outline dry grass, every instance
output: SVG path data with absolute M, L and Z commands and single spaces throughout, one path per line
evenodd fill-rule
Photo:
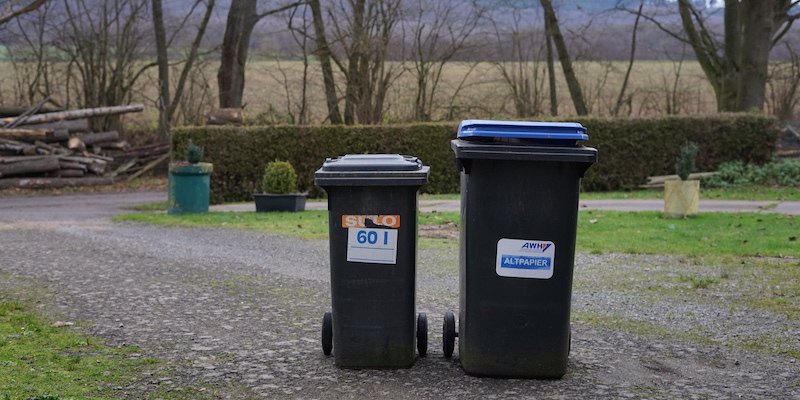
M 716 111 L 713 93 L 698 64 L 693 62 L 684 64 L 677 84 L 673 90 L 675 79 L 674 65 L 670 62 L 635 62 L 627 94 L 631 96 L 630 108 L 623 108 L 623 115 L 642 116 L 668 113 L 668 96 L 674 93 L 676 106 L 672 112 L 692 114 L 712 113 Z M 514 104 L 497 66 L 491 63 L 481 63 L 474 67 L 465 62 L 451 62 L 446 66 L 436 99 L 432 120 L 480 118 L 514 118 Z M 298 62 L 285 62 L 260 61 L 249 64 L 245 100 L 249 117 L 254 117 L 260 114 L 275 122 L 290 122 L 300 106 L 302 82 L 302 64 Z M 608 115 L 614 107 L 627 64 L 623 62 L 578 62 L 576 67 L 591 114 Z M 386 122 L 406 122 L 411 120 L 415 93 L 415 76 L 409 71 L 403 71 L 403 66 L 398 63 L 391 66 L 398 73 L 402 73 L 396 80 L 387 97 L 387 110 L 385 118 Z M 309 78 L 308 104 L 311 122 L 320 122 L 326 113 L 321 78 L 314 69 Z M 558 70 L 558 92 L 559 112 L 562 116 L 575 114 L 562 74 Z M 546 98 L 546 83 L 540 83 L 544 89 Z M 547 111 L 550 105 L 544 104 L 542 108 Z M 290 87 L 288 96 L 285 81 Z
M 715 112 L 715 103 L 712 91 L 697 62 L 685 62 L 678 73 L 673 62 L 637 61 L 634 66 L 627 92 L 630 98 L 620 115 L 645 116 L 669 113 L 702 114 Z M 514 105 L 496 64 L 485 62 L 474 66 L 463 62 L 451 62 L 446 66 L 434 103 L 433 120 L 480 118 L 515 118 Z M 246 89 L 244 98 L 246 117 L 262 123 L 297 123 L 303 95 L 303 64 L 298 61 L 253 61 L 248 64 Z M 625 62 L 577 62 L 575 67 L 583 87 L 584 95 L 592 114 L 608 115 L 614 107 L 627 65 Z M 415 79 L 408 65 L 392 62 L 389 66 L 396 77 L 386 100 L 385 122 L 407 122 L 412 120 L 415 91 Z M 147 108 L 144 113 L 127 116 L 126 123 L 135 129 L 151 130 L 155 125 L 157 111 L 154 103 L 156 86 L 151 75 L 140 80 L 140 86 L 134 91 L 133 102 L 143 102 Z M 308 70 L 306 97 L 307 123 L 322 123 L 326 114 L 321 77 L 316 64 L 312 64 Z M 0 67 L 0 104 L 12 105 L 18 97 L 13 69 L 6 66 Z M 558 100 L 559 114 L 567 116 L 575 113 L 564 81 L 558 68 Z M 218 65 L 209 61 L 197 75 L 205 78 L 196 81 L 212 82 Z M 197 84 L 191 88 L 195 93 L 204 92 L 213 99 L 216 95 L 216 87 Z M 207 112 L 214 102 L 207 99 L 194 105 L 198 115 Z M 540 82 L 542 97 L 546 99 L 546 82 Z M 544 112 L 549 112 L 549 104 L 545 103 L 541 107 Z M 55 99 L 66 95 L 62 93 L 53 93 Z

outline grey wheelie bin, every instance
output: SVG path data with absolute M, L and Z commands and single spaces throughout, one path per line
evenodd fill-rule
M 409 368 L 415 361 L 415 339 L 420 356 L 425 356 L 427 349 L 427 320 L 425 314 L 415 315 L 417 223 L 417 190 L 428 181 L 429 169 L 418 158 L 393 154 L 348 155 L 327 160 L 315 174 L 315 184 L 325 189 L 328 196 L 332 312 L 324 314 L 322 330 L 322 346 L 325 354 L 330 355 L 332 349 L 335 365 L 344 368 Z
M 461 167 L 460 305 L 458 331 L 455 335 L 453 313 L 445 316 L 444 336 L 446 356 L 452 355 L 454 336 L 458 335 L 460 363 L 465 371 L 470 375 L 515 378 L 559 378 L 565 374 L 570 346 L 570 309 L 580 181 L 586 171 L 597 159 L 597 149 L 582 146 L 578 142 L 589 139 L 582 125 L 575 123 L 555 123 L 466 120 L 460 124 L 457 139 L 450 142 Z

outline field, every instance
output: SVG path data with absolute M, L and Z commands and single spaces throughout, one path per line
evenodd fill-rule
M 544 64 L 450 62 L 445 67 L 433 98 L 430 118 L 435 121 L 480 118 L 508 119 L 517 117 L 509 84 L 503 79 L 502 68 L 518 80 L 528 79 L 533 110 L 546 115 L 550 110 Z M 321 78 L 316 62 L 309 66 L 304 86 L 303 62 L 298 61 L 250 61 L 248 65 L 244 98 L 246 118 L 259 123 L 322 123 L 326 114 Z M 637 61 L 634 65 L 621 114 L 635 117 L 671 113 L 694 114 L 714 113 L 716 109 L 713 93 L 698 64 L 694 62 L 675 63 L 667 61 Z M 627 62 L 594 62 L 583 61 L 575 64 L 588 107 L 593 115 L 609 115 L 615 106 L 626 68 Z M 203 62 L 192 76 L 178 118 L 178 124 L 201 123 L 205 114 L 216 106 L 216 60 Z M 393 80 L 385 101 L 384 122 L 391 123 L 409 122 L 413 119 L 413 106 L 416 93 L 416 80 L 411 63 L 388 63 L 387 69 L 392 71 Z M 153 128 L 156 120 L 155 68 L 138 80 L 131 97 L 131 103 L 143 102 L 147 109 L 145 113 L 126 117 L 128 125 L 138 130 Z M 28 66 L 5 62 L 0 69 L 0 105 L 8 106 L 26 102 L 20 93 L 27 87 Z M 49 89 L 42 89 L 59 102 L 74 108 L 79 107 L 77 90 L 54 82 Z M 575 113 L 558 64 L 558 113 L 564 117 Z M 51 73 L 51 82 L 63 81 L 56 65 Z M 305 119 L 300 118 L 302 104 L 305 92 Z M 341 91 L 343 80 L 340 75 L 336 80 Z
M 696 62 L 685 62 L 675 83 L 677 66 L 670 62 L 643 61 L 635 63 L 627 93 L 630 97 L 630 107 L 623 108 L 623 115 L 643 116 L 669 113 L 703 114 L 716 112 L 714 94 Z M 463 62 L 451 62 L 446 65 L 439 88 L 435 94 L 432 120 L 456 120 L 478 118 L 515 118 L 515 108 L 508 84 L 504 80 L 500 68 L 501 64 L 489 63 L 471 64 Z M 262 61 L 249 63 L 245 96 L 247 116 L 254 118 L 260 116 L 267 122 L 282 123 L 296 121 L 302 98 L 303 77 L 301 62 L 287 62 Z M 596 115 L 608 115 L 615 106 L 627 64 L 623 62 L 578 62 L 576 68 L 589 109 Z M 389 65 L 397 76 L 387 96 L 385 122 L 409 122 L 412 118 L 416 87 L 416 78 L 409 66 L 397 63 Z M 321 80 L 316 68 L 310 71 L 307 95 L 310 122 L 321 122 L 326 113 Z M 558 69 L 558 107 L 560 115 L 574 115 L 574 110 L 562 75 Z M 539 87 L 540 109 L 545 113 L 549 113 L 547 81 L 541 81 L 531 85 Z M 527 72 L 532 80 L 534 68 L 539 68 L 540 78 L 545 65 L 530 65 Z M 517 69 L 520 65 L 507 63 L 506 69 Z

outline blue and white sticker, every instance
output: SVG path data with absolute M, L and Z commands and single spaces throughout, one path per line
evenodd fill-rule
M 555 252 L 555 244 L 549 241 L 508 239 L 499 239 L 497 246 L 496 273 L 500 276 L 507 277 L 541 279 L 550 279 L 553 275 Z
M 396 264 L 398 233 L 398 229 L 386 229 L 364 228 L 348 228 L 347 261 L 353 262 L 386 264 Z

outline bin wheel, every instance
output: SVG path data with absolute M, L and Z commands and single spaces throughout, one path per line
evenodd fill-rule
M 455 343 L 455 339 L 458 335 L 456 331 L 455 324 L 455 317 L 453 313 L 448 311 L 444 314 L 443 335 L 443 349 L 445 358 L 451 358 L 454 351 Z
M 322 343 L 323 353 L 328 357 L 331 353 L 333 345 L 332 316 L 331 312 L 325 312 L 322 323 Z
M 425 357 L 427 353 L 428 326 L 427 321 L 426 313 L 419 313 L 417 320 L 417 330 L 416 334 L 417 342 L 417 349 L 420 357 Z
M 571 351 L 572 339 L 572 336 L 571 327 L 569 328 L 568 337 L 568 355 Z

